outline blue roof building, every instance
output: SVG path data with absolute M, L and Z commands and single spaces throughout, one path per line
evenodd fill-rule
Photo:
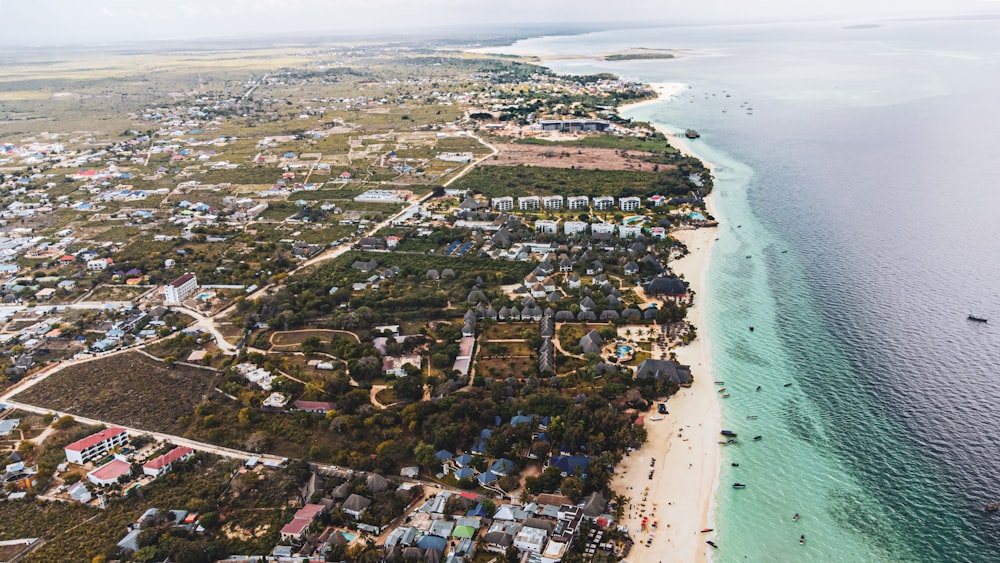
M 577 467 L 585 474 L 589 466 L 589 458 L 585 456 L 554 456 L 550 458 L 549 465 L 559 468 L 562 474 L 567 476 L 575 474 Z
M 496 474 L 489 470 L 478 475 L 477 480 L 481 485 L 485 485 L 490 484 L 496 482 L 499 478 Z
M 453 458 L 454 457 L 452 453 L 444 449 L 442 449 L 435 453 L 433 456 L 443 463 Z
M 513 471 L 515 465 L 513 461 L 506 458 L 500 458 L 493 463 L 489 470 L 498 475 L 503 476 L 509 475 L 511 471 Z

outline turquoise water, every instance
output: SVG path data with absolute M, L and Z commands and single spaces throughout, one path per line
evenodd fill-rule
M 620 359 L 632 356 L 634 350 L 631 346 L 627 345 L 618 345 L 615 352 L 616 356 Z
M 969 311 L 1000 319 L 1000 189 L 994 189 L 1000 173 L 1000 141 L 989 124 L 1000 123 L 1000 21 L 893 22 L 864 30 L 829 24 L 643 29 L 523 41 L 511 51 L 564 54 L 605 52 L 634 47 L 693 49 L 686 57 L 669 61 L 600 62 L 581 58 L 552 61 L 554 70 L 574 74 L 609 72 L 648 82 L 681 82 L 689 86 L 672 100 L 639 107 L 626 116 L 667 126 L 675 134 L 694 126 L 702 138 L 687 143 L 695 154 L 715 166 L 714 216 L 721 219 L 703 301 L 716 380 L 723 380 L 731 398 L 723 402 L 724 426 L 740 433 L 739 444 L 724 448 L 715 513 L 716 561 L 1000 561 L 1000 519 L 983 514 L 983 504 L 1000 498 L 997 404 L 1000 399 L 1000 341 L 994 326 L 966 322 Z M 730 488 L 736 482 L 748 484 L 744 491 Z
M 638 222 L 642 222 L 646 220 L 646 216 L 630 216 L 623 219 L 623 224 L 628 225 Z
M 341 535 L 349 542 L 353 542 L 356 539 L 357 535 L 349 532 L 344 531 L 340 531 Z
M 696 213 L 691 213 L 687 215 L 691 219 L 700 221 L 704 221 L 706 218 L 702 213 L 694 212 Z

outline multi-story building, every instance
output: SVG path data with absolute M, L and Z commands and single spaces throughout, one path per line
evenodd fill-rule
M 551 196 L 546 196 L 542 198 L 543 208 L 549 210 L 557 210 L 562 209 L 564 200 L 563 196 L 559 195 L 555 195 Z
M 535 222 L 535 231 L 541 233 L 552 234 L 556 234 L 558 231 L 558 221 L 550 220 L 539 220 Z
M 584 210 L 588 209 L 589 205 L 589 198 L 586 196 L 571 196 L 567 198 L 567 203 L 568 209 L 573 210 Z
M 524 197 L 518 197 L 518 209 L 522 211 L 532 211 L 540 209 L 540 198 L 537 196 L 526 196 Z
M 595 223 L 591 225 L 591 234 L 594 236 L 599 236 L 603 235 L 608 236 L 612 235 L 615 231 L 615 225 L 610 223 Z
M 169 303 L 181 303 L 199 289 L 195 274 L 189 272 L 179 277 L 165 286 L 164 293 L 165 301 Z
M 593 206 L 595 210 L 611 210 L 614 206 L 614 198 L 610 196 L 600 196 L 594 198 L 593 202 Z
M 618 227 L 619 233 L 620 238 L 632 238 L 637 237 L 641 235 L 641 226 L 637 225 L 621 225 Z
M 101 431 L 68 445 L 64 449 L 68 462 L 82 464 L 107 454 L 115 448 L 129 443 L 129 438 L 125 428 L 113 427 Z
M 493 198 L 491 201 L 491 206 L 494 210 L 501 211 L 509 211 L 513 209 L 514 205 L 513 197 L 505 196 L 506 197 Z
M 622 211 L 632 212 L 639 210 L 641 206 L 641 199 L 638 197 L 623 197 L 619 199 L 619 206 Z
M 567 235 L 572 235 L 576 234 L 585 233 L 587 229 L 587 223 L 582 221 L 568 221 L 564 223 L 564 233 Z

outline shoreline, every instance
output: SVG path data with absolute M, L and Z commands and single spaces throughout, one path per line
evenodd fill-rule
M 666 403 L 670 414 L 657 421 L 652 420 L 655 410 L 645 413 L 646 443 L 621 462 L 611 485 L 616 492 L 632 498 L 623 521 L 636 543 L 627 560 L 637 563 L 656 563 L 663 560 L 665 551 L 671 560 L 704 562 L 710 560 L 709 547 L 704 541 L 714 539 L 715 533 L 701 533 L 702 528 L 714 528 L 715 495 L 719 481 L 721 454 L 717 443 L 722 425 L 721 403 L 715 388 L 704 304 L 707 294 L 707 274 L 717 227 L 673 231 L 670 235 L 688 246 L 689 254 L 671 264 L 675 273 L 684 277 L 696 294 L 695 304 L 688 309 L 688 320 L 701 331 L 693 342 L 673 350 L 679 362 L 691 366 L 695 381 L 690 388 L 683 388 Z M 650 85 L 659 97 L 618 107 L 619 113 L 668 98 L 687 88 L 685 84 L 659 83 Z M 690 147 L 662 126 L 654 124 L 683 154 L 693 156 Z M 641 526 L 643 516 L 658 524 L 656 528 Z M 714 216 L 711 193 L 706 199 L 706 210 Z M 650 469 L 654 470 L 653 479 L 647 477 Z M 711 163 L 703 161 L 707 169 L 712 170 Z M 646 541 L 651 535 L 652 543 L 646 548 Z

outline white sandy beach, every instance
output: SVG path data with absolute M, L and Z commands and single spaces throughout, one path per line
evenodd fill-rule
M 669 414 L 657 421 L 651 420 L 655 409 L 646 414 L 645 421 L 648 437 L 647 443 L 620 463 L 611 487 L 632 499 L 624 522 L 637 544 L 628 558 L 630 562 L 689 561 L 706 561 L 707 540 L 714 535 L 701 533 L 702 528 L 712 527 L 711 510 L 719 469 L 719 432 L 721 428 L 721 414 L 705 334 L 703 309 L 698 304 L 701 297 L 696 297 L 696 305 L 689 310 L 689 317 L 700 330 L 698 338 L 691 344 L 675 350 L 679 362 L 693 366 L 694 382 L 691 388 L 683 389 L 668 401 Z M 673 264 L 675 272 L 684 276 L 698 296 L 702 295 L 711 246 L 716 234 L 716 228 L 678 231 L 674 236 L 688 245 L 691 253 Z M 642 529 L 642 518 L 648 517 L 646 529 Z M 652 534 L 653 540 L 649 548 L 644 544 Z M 654 470 L 653 479 L 648 478 L 650 468 Z
M 651 419 L 655 414 L 655 408 L 646 414 L 645 421 L 649 439 L 641 450 L 634 452 L 619 465 L 612 487 L 633 500 L 624 521 L 637 545 L 626 560 L 636 563 L 655 563 L 665 561 L 707 561 L 709 546 L 704 542 L 713 538 L 714 533 L 701 533 L 702 528 L 713 528 L 712 507 L 719 471 L 719 432 L 722 427 L 720 401 L 715 388 L 702 304 L 711 249 L 717 233 L 717 228 L 675 231 L 672 235 L 687 245 L 691 253 L 672 264 L 674 271 L 686 279 L 696 294 L 695 305 L 688 310 L 688 317 L 699 330 L 698 338 L 691 344 L 674 350 L 680 363 L 690 365 L 694 376 L 692 388 L 682 389 L 667 402 L 669 414 L 657 421 Z M 660 97 L 618 108 L 622 111 L 669 97 L 688 87 L 683 84 L 651 84 Z M 656 127 L 674 142 L 679 140 L 661 127 Z M 676 146 L 688 155 L 686 143 L 676 142 Z M 654 538 L 648 548 L 645 543 L 650 537 Z M 646 528 L 642 527 L 643 517 L 647 517 Z M 654 469 L 653 478 L 649 478 L 649 470 Z

